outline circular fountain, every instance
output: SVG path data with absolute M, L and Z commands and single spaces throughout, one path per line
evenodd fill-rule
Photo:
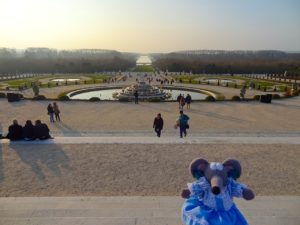
M 123 89 L 122 90 L 121 92 L 117 91 L 113 92 L 112 96 L 116 99 L 122 100 L 123 99 L 133 100 L 134 98 L 134 94 L 137 90 L 139 97 L 139 99 L 143 101 L 144 100 L 163 100 L 167 99 L 171 97 L 170 93 L 166 92 L 159 88 L 145 83 L 145 81 L 141 81 L 136 84 L 134 84 Z

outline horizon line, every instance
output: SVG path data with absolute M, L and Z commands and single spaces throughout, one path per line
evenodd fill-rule
M 176 53 L 192 51 L 225 51 L 229 52 L 240 51 L 258 52 L 259 51 L 276 51 L 288 53 L 300 53 L 300 50 L 291 50 L 271 49 L 257 49 L 253 50 L 245 49 L 199 49 L 185 49 L 181 50 L 165 51 L 157 52 L 159 51 L 148 52 L 128 51 L 123 51 L 114 49 L 96 48 L 56 48 L 40 46 L 38 47 L 27 47 L 23 48 L 9 47 L 0 46 L 0 49 L 9 49 L 18 50 L 37 49 L 45 49 L 61 51 L 72 51 L 87 50 L 91 50 L 110 51 L 114 51 L 122 53 L 127 53 L 146 54 L 144 55 L 151 54 L 165 54 Z

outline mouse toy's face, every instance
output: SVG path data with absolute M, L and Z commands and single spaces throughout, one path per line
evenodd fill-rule
M 228 180 L 229 177 L 235 179 L 239 178 L 241 174 L 241 168 L 240 164 L 237 160 L 233 159 L 230 159 L 226 160 L 222 163 L 218 163 L 212 162 L 210 163 L 204 159 L 200 158 L 199 159 L 195 159 L 190 165 L 190 171 L 193 176 L 197 179 L 204 176 L 210 184 L 211 186 L 211 190 L 213 194 L 218 195 L 227 184 Z

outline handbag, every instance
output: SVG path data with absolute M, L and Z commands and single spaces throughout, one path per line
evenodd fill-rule
M 186 124 L 186 129 L 189 129 L 190 128 L 189 124 Z

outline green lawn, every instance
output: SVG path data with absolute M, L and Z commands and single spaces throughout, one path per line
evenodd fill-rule
M 152 66 L 148 65 L 139 65 L 141 66 L 136 66 L 134 70 L 132 71 L 135 72 L 155 72 L 154 68 Z

